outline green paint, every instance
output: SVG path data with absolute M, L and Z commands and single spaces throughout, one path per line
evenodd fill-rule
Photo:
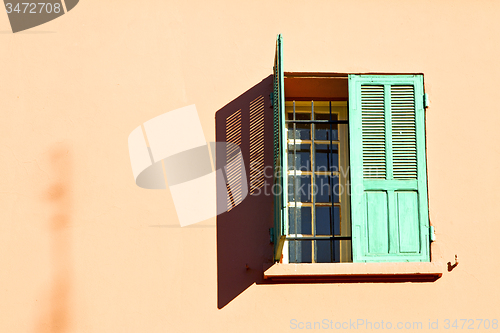
M 399 250 L 400 239 L 399 234 L 399 229 L 397 213 L 398 212 L 397 208 L 396 195 L 394 191 L 390 189 L 386 191 L 388 195 L 389 225 L 389 254 L 398 254 Z
M 435 231 L 433 226 L 430 226 L 430 241 L 432 242 L 436 240 Z
M 389 244 L 388 235 L 388 222 L 387 199 L 387 193 L 382 191 L 376 192 L 367 191 L 365 194 L 365 198 L 367 215 L 366 224 L 367 230 L 368 252 L 372 254 L 384 254 L 388 253 Z
M 400 243 L 399 248 L 401 253 L 418 253 L 420 249 L 419 237 L 414 236 L 420 234 L 418 219 L 418 201 L 417 192 L 411 191 L 407 191 L 403 192 L 397 192 L 397 203 L 398 219 Z
M 414 180 L 380 180 L 363 180 L 363 185 L 365 190 L 390 190 L 394 191 L 401 190 L 418 190 L 418 181 Z
M 383 262 L 430 261 L 429 246 L 429 220 L 428 215 L 425 140 L 425 126 L 423 80 L 422 75 L 349 75 L 349 119 L 350 141 L 351 195 L 351 210 L 353 233 L 353 262 Z M 414 86 L 417 163 L 417 180 L 394 179 L 391 107 L 391 88 L 395 85 Z M 386 179 L 367 180 L 363 178 L 363 156 L 361 106 L 361 85 L 384 85 L 385 143 Z
M 384 84 L 384 108 L 385 126 L 386 160 L 386 180 L 393 180 L 393 165 L 392 142 L 392 128 L 391 105 L 391 84 Z
M 277 36 L 273 78 L 273 91 L 274 131 L 274 187 L 273 191 L 274 195 L 274 209 L 275 237 L 274 242 L 275 252 L 274 259 L 278 261 L 280 260 L 288 226 L 287 191 L 288 178 L 286 174 L 287 166 L 285 111 L 284 81 L 283 58 L 282 35 Z

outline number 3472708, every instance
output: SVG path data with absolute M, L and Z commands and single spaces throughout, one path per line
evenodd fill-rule
M 5 3 L 6 7 L 7 13 L 31 14 L 52 13 L 60 13 L 62 9 L 61 8 L 61 4 L 59 3 L 51 4 L 53 3 L 19 3 L 15 4 L 15 6 L 11 3 Z
M 455 319 L 454 321 L 449 319 L 445 319 L 444 324 L 444 329 L 482 329 L 480 330 L 487 329 L 493 329 L 495 330 L 499 328 L 498 321 L 497 319 Z

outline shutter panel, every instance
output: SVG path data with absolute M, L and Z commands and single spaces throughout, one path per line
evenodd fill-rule
M 274 198 L 274 222 L 275 226 L 274 245 L 275 250 L 274 259 L 280 261 L 287 232 L 288 221 L 287 201 L 287 182 L 288 178 L 286 173 L 287 167 L 287 156 L 286 151 L 287 147 L 286 140 L 285 108 L 284 85 L 283 56 L 282 39 L 281 34 L 277 36 L 273 75 L 273 95 L 274 131 L 274 184 L 273 188 Z
M 423 75 L 349 75 L 349 109 L 352 229 L 353 233 L 353 262 L 416 262 L 430 261 L 425 142 L 425 120 L 423 100 Z

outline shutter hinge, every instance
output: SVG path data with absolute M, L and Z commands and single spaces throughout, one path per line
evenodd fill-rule
M 429 107 L 429 97 L 427 93 L 424 93 L 423 99 L 424 101 L 424 109 L 428 107 Z
M 430 226 L 429 232 L 430 236 L 430 241 L 432 242 L 436 240 L 435 231 L 434 226 Z
M 272 91 L 270 94 L 270 101 L 271 107 L 274 107 L 274 94 Z
M 270 239 L 270 243 L 274 243 L 274 228 L 270 228 L 269 231 Z

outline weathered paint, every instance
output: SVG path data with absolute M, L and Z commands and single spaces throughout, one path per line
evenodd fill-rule
M 430 254 L 427 191 L 425 134 L 425 119 L 423 99 L 423 75 L 349 75 L 349 108 L 350 130 L 351 202 L 352 208 L 351 215 L 353 228 L 360 231 L 353 236 L 353 262 L 389 262 L 430 261 Z M 409 103 L 414 106 L 414 114 L 412 118 L 415 128 L 416 140 L 404 141 L 408 144 L 413 143 L 410 149 L 416 149 L 417 174 L 415 180 L 395 178 L 393 127 L 391 96 L 391 89 L 396 86 L 413 87 L 414 101 Z M 361 90 L 363 86 L 383 86 L 384 96 L 383 100 L 385 127 L 385 156 L 378 154 L 385 163 L 385 179 L 366 179 L 363 168 L 365 149 L 363 133 L 372 133 L 373 125 L 364 122 L 361 116 Z M 367 95 L 367 101 L 373 101 L 372 95 Z M 372 119 L 370 115 L 365 119 Z

